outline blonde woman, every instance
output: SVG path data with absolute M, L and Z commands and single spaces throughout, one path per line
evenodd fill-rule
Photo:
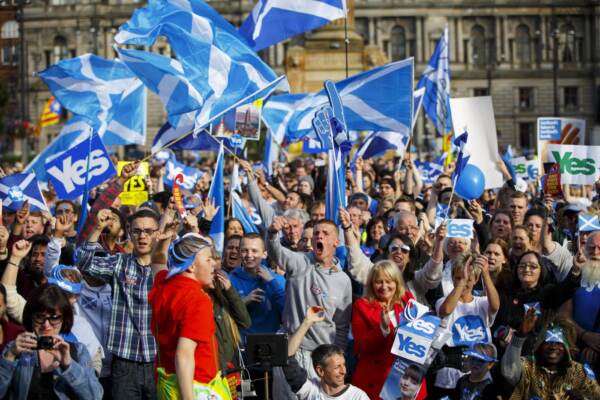
M 404 308 L 407 302 L 414 297 L 406 288 L 401 272 L 394 261 L 382 260 L 377 263 L 370 269 L 365 287 L 366 295 L 355 302 L 353 307 L 352 322 L 352 330 L 354 337 L 354 350 L 358 358 L 356 370 L 353 376 L 352 383 L 366 392 L 371 399 L 377 399 L 387 376 L 393 364 L 395 357 L 390 351 L 394 340 L 394 332 Z

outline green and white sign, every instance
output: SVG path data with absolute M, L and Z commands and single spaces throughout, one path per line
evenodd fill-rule
M 600 176 L 600 146 L 562 145 L 556 145 L 552 144 L 548 146 L 548 158 L 552 161 L 556 162 L 560 167 L 561 183 L 570 184 L 594 184 Z
M 517 177 L 522 179 L 526 181 L 532 180 L 536 180 L 539 175 L 539 162 L 536 160 L 528 160 L 524 157 L 516 157 L 511 160 L 511 163 L 516 173 Z

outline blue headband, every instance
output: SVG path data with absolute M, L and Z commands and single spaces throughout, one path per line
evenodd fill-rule
M 186 258 L 180 256 L 176 254 L 175 250 L 175 246 L 180 242 L 186 238 L 191 237 L 195 237 L 200 238 L 204 240 L 201 236 L 195 233 L 188 233 L 174 241 L 170 246 L 168 252 L 168 266 L 169 270 L 166 279 L 168 279 L 176 275 L 185 271 L 191 267 L 199 250 L 195 253 L 190 256 Z M 205 247 L 209 246 L 208 242 Z
M 81 283 L 75 283 L 70 281 L 63 276 L 62 272 L 66 270 L 76 270 L 75 267 L 59 264 L 53 267 L 48 278 L 48 283 L 55 285 L 59 287 L 63 290 L 71 294 L 78 295 L 81 293 Z
M 497 359 L 486 354 L 476 351 L 474 348 L 463 352 L 464 355 L 478 359 L 482 361 L 489 362 L 495 362 L 498 360 Z

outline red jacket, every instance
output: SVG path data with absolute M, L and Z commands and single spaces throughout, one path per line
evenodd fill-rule
M 382 306 L 376 301 L 371 302 L 365 298 L 360 298 L 353 304 L 352 321 L 352 331 L 354 339 L 354 351 L 358 359 L 357 365 L 352 380 L 352 384 L 360 388 L 366 392 L 370 399 L 375 400 L 380 398 L 379 394 L 395 360 L 396 356 L 390 353 L 395 337 L 394 333 L 395 329 L 391 323 L 389 327 L 390 333 L 387 337 L 383 336 L 380 326 Z M 402 299 L 403 304 L 395 304 L 394 310 L 398 322 L 404 306 L 413 296 L 407 289 Z

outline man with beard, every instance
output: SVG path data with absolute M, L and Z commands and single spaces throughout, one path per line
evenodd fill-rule
M 533 360 L 521 358 L 522 347 L 528 335 L 533 331 L 537 318 L 533 306 L 527 312 L 519 329 L 507 349 L 502 359 L 501 366 L 501 373 L 511 385 L 517 385 L 509 400 L 544 399 L 596 399 L 600 399 L 600 387 L 581 364 L 571 360 L 569 344 L 575 342 L 575 330 L 571 322 L 561 317 L 556 318 L 543 335 L 543 341 L 537 349 Z
M 44 270 L 45 253 L 50 239 L 42 235 L 36 235 L 29 238 L 32 245 L 28 258 L 25 259 L 23 267 L 19 272 L 17 279 L 17 292 L 27 300 L 29 297 L 29 293 L 34 289 L 47 281 Z
M 591 366 L 595 371 L 600 372 L 600 231 L 594 231 L 588 238 L 584 250 L 584 254 L 578 254 L 573 262 L 582 264 L 582 273 L 581 286 L 575 293 L 572 299 L 564 304 L 562 310 L 565 316 L 574 321 L 579 345 L 583 360 Z

